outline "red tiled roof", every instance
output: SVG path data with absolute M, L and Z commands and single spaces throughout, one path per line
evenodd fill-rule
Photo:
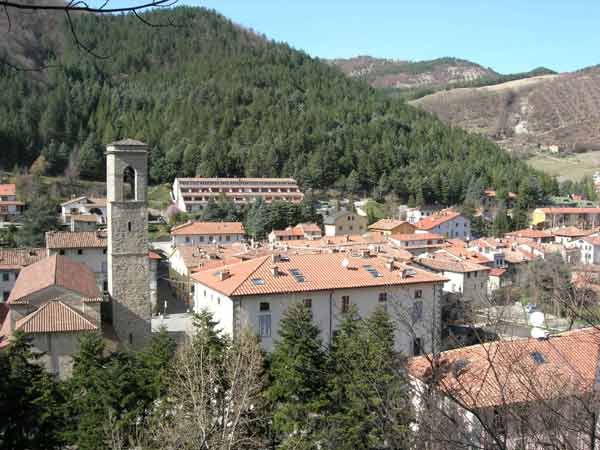
M 46 257 L 46 248 L 24 248 L 12 249 L 0 248 L 0 270 L 16 270 L 34 263 Z
M 99 329 L 94 321 L 75 309 L 59 300 L 59 299 L 48 301 L 35 311 L 16 322 L 16 329 L 21 330 L 26 333 L 74 332 L 81 331 L 93 331 Z
M 61 206 L 66 206 L 73 203 L 81 203 L 85 204 L 90 207 L 97 207 L 99 208 L 106 207 L 107 202 L 106 198 L 95 198 L 83 196 L 71 199 L 65 202 L 61 203 Z
M 161 260 L 162 259 L 160 255 L 158 253 L 151 251 L 149 251 L 148 254 L 149 259 L 157 260 Z
M 589 392 L 595 383 L 597 373 L 600 344 L 600 332 L 593 327 L 555 335 L 544 341 L 532 338 L 495 342 L 471 346 L 443 352 L 433 361 L 429 355 L 409 359 L 408 370 L 411 375 L 425 382 L 431 382 L 437 378 L 437 387 L 443 392 L 457 399 L 468 407 L 475 408 L 484 408 L 517 403 L 532 402 L 552 399 Z
M 108 243 L 107 233 L 103 231 L 66 232 L 62 231 L 52 231 L 46 233 L 46 247 L 49 249 L 84 248 L 106 248 Z
M 0 184 L 0 196 L 15 196 L 16 194 L 16 185 L 14 184 Z
M 600 236 L 587 236 L 589 237 L 584 237 L 583 240 L 592 245 L 596 246 L 600 246 Z
M 399 285 L 422 283 L 440 283 L 447 280 L 443 277 L 420 269 L 410 268 L 415 276 L 402 276 L 404 270 L 407 266 L 398 263 L 391 272 L 385 266 L 385 260 L 376 257 L 360 258 L 340 253 L 316 254 L 290 255 L 276 262 L 269 256 L 259 258 L 233 265 L 226 266 L 217 271 L 209 270 L 196 273 L 191 277 L 196 281 L 228 296 L 235 296 L 328 290 L 335 289 Z M 375 277 L 365 269 L 366 264 L 378 272 L 380 276 Z M 219 275 L 222 270 L 229 270 L 229 276 L 221 281 Z M 296 269 L 303 278 L 300 282 L 293 274 Z M 277 266 L 277 276 L 273 275 L 271 266 Z M 342 266 L 345 259 L 348 263 L 347 268 Z
M 548 238 L 554 236 L 550 231 L 542 230 L 526 229 L 522 229 L 505 234 L 508 236 L 522 238 L 528 238 L 535 239 Z
M 413 228 L 415 226 L 406 221 L 391 219 L 381 219 L 367 227 L 372 230 L 378 230 L 391 231 L 396 228 L 404 224 L 409 224 Z
M 504 268 L 492 268 L 491 270 L 490 268 L 489 276 L 500 277 L 505 273 L 508 271 Z
M 27 303 L 27 297 L 52 286 L 57 286 L 76 293 L 87 299 L 96 299 L 101 296 L 94 275 L 87 265 L 69 259 L 63 256 L 58 255 L 54 255 L 41 260 L 22 269 L 10 294 L 8 301 L 10 303 Z
M 408 234 L 394 234 L 390 236 L 390 239 L 401 241 L 408 241 L 406 242 L 415 241 L 439 240 L 444 240 L 444 236 L 434 233 L 412 233 Z
M 595 230 L 583 230 L 578 228 L 574 226 L 570 226 L 568 227 L 559 228 L 551 230 L 551 231 L 554 236 L 567 237 L 581 237 L 591 235 Z
M 443 210 L 438 213 L 432 215 L 422 219 L 416 223 L 416 227 L 423 230 L 429 230 L 434 228 L 446 222 L 454 219 L 460 216 L 460 213 L 452 210 Z
M 448 256 L 441 255 L 437 253 L 431 256 L 424 257 L 417 259 L 418 263 L 434 270 L 448 271 L 457 273 L 461 273 L 483 271 L 490 271 L 489 267 L 478 264 L 468 261 L 462 260 Z
M 485 190 L 484 193 L 487 197 L 496 197 L 497 193 L 495 190 L 489 189 L 490 190 Z M 517 194 L 513 192 L 508 192 L 508 198 L 513 199 L 517 198 Z
M 539 211 L 543 212 L 546 214 L 600 214 L 600 207 L 548 207 L 546 208 L 539 208 Z
M 171 232 L 172 235 L 203 235 L 226 234 L 245 234 L 244 228 L 242 222 L 187 222 L 187 223 L 174 227 Z

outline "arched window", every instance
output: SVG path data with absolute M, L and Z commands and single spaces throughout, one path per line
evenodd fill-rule
M 137 200 L 136 195 L 136 190 L 135 181 L 136 175 L 134 170 L 130 165 L 124 169 L 123 176 L 123 198 L 125 201 L 132 200 Z

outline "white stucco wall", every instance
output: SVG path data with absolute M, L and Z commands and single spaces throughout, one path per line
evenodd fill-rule
M 338 327 L 343 318 L 342 307 L 342 296 L 348 296 L 351 304 L 356 306 L 359 314 L 363 317 L 367 316 L 379 306 L 379 293 L 387 293 L 387 309 L 398 328 L 395 338 L 396 349 L 408 355 L 413 355 L 413 332 L 419 338 L 425 351 L 432 351 L 432 337 L 434 326 L 436 327 L 435 335 L 439 337 L 440 310 L 439 305 L 441 290 L 441 285 L 425 284 L 417 284 L 412 286 L 392 287 L 374 287 L 269 295 L 247 296 L 240 298 L 240 321 L 242 327 L 246 326 L 259 333 L 259 315 L 271 315 L 271 336 L 261 336 L 262 347 L 267 351 L 272 351 L 278 335 L 279 324 L 287 308 L 292 304 L 311 298 L 313 319 L 320 329 L 323 343 L 327 345 L 331 342 L 332 334 Z M 234 300 L 196 282 L 194 298 L 196 311 L 206 308 L 213 312 L 225 331 L 231 334 L 233 327 Z M 417 302 L 421 302 L 422 313 L 420 319 L 413 323 L 412 318 L 413 305 Z M 260 311 L 260 303 L 269 303 L 269 311 Z M 415 299 L 415 290 L 421 290 L 421 298 Z
M 244 240 L 244 234 L 228 234 L 224 235 L 218 234 L 211 234 L 209 235 L 180 235 L 172 236 L 172 245 L 176 247 L 179 246 L 207 245 L 215 242 L 222 245 L 228 245 L 236 242 L 240 242 Z

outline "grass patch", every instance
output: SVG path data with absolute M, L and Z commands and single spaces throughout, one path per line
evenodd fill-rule
M 526 160 L 527 164 L 536 169 L 551 175 L 557 176 L 560 181 L 567 180 L 578 181 L 587 176 L 592 176 L 596 171 L 600 169 L 600 151 L 590 151 L 590 152 L 575 154 L 567 156 L 558 156 L 539 154 L 532 157 Z
M 154 209 L 163 210 L 167 208 L 171 203 L 171 186 L 168 184 L 162 184 L 160 185 L 152 186 L 148 188 L 148 203 L 150 208 Z

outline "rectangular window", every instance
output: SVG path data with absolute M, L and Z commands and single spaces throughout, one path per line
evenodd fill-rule
M 9 281 L 10 277 L 10 274 L 8 272 L 4 272 L 2 275 L 2 280 L 6 282 Z
M 420 289 L 416 289 L 418 290 L 415 290 L 414 294 L 414 298 L 417 299 L 423 298 L 422 297 L 422 290 Z
M 77 252 L 78 255 L 83 255 L 83 249 L 78 249 Z
M 261 312 L 264 311 L 270 311 L 270 304 L 267 302 L 261 302 L 259 305 L 259 309 Z
M 9 291 L 3 291 L 3 301 L 6 302 L 8 300 L 10 293 Z
M 101 272 L 103 273 L 107 273 L 107 262 L 102 262 L 101 265 Z
M 417 301 L 413 303 L 412 312 L 412 318 L 413 322 L 416 322 L 422 319 L 423 311 L 423 302 L 421 301 Z
M 262 337 L 270 337 L 271 335 L 271 316 L 270 314 L 268 315 L 261 315 L 258 317 L 259 321 L 259 336 Z
M 65 251 L 64 249 L 60 249 L 59 252 L 60 255 L 65 255 Z
M 413 355 L 416 356 L 420 355 L 422 352 L 422 343 L 421 338 L 415 338 L 413 341 Z
M 479 272 L 475 271 L 473 276 L 476 278 L 477 278 L 478 274 L 478 273 Z
M 185 236 L 185 242 L 188 243 L 190 242 L 190 238 L 189 236 Z
M 304 299 L 303 302 L 304 307 L 311 309 L 312 307 L 312 299 L 308 298 L 306 299 Z
M 386 304 L 387 302 L 387 293 L 383 292 L 385 293 L 379 293 L 378 300 L 380 304 Z
M 231 236 L 230 235 L 226 235 L 226 241 L 230 242 L 229 241 L 231 240 Z
M 350 308 L 350 300 L 349 296 L 342 296 L 341 300 L 342 300 L 341 308 L 341 312 L 344 313 L 345 313 L 349 312 Z

